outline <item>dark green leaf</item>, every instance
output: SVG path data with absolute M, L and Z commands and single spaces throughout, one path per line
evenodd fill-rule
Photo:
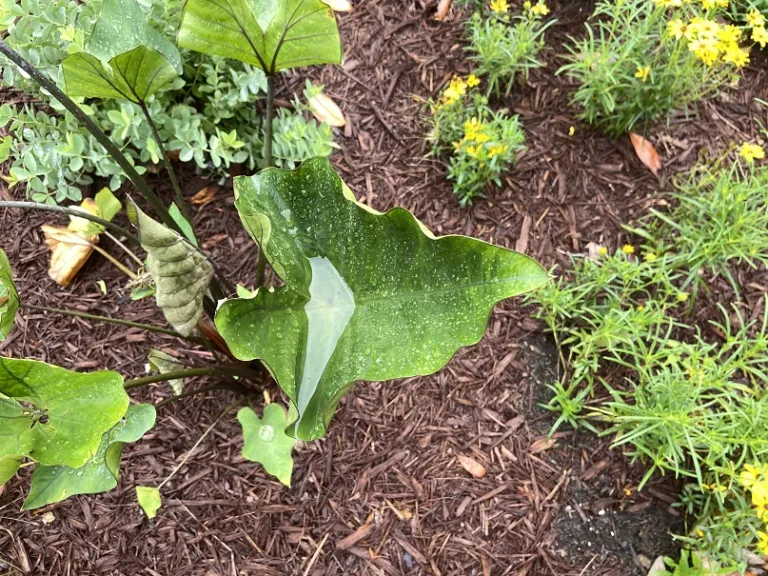
M 429 374 L 442 368 L 459 348 L 477 343 L 484 334 L 489 314 L 496 302 L 535 289 L 548 281 L 548 272 L 527 256 L 471 238 L 456 236 L 436 238 L 406 210 L 397 208 L 380 215 L 345 197 L 341 181 L 326 159 L 312 159 L 293 172 L 269 168 L 257 176 L 235 178 L 236 206 L 246 228 L 265 252 L 270 264 L 286 285 L 273 291 L 261 289 L 253 299 L 232 299 L 221 304 L 215 322 L 235 356 L 243 360 L 262 359 L 298 409 L 299 419 L 293 430 L 300 439 L 309 440 L 322 436 L 340 398 L 358 380 L 381 381 L 395 378 Z
M 63 465 L 78 469 L 97 451 L 103 434 L 118 422 L 128 409 L 128 397 L 123 388 L 123 378 L 116 372 L 103 371 L 87 374 L 78 373 L 37 361 L 7 358 L 0 358 L 0 421 L 4 422 L 0 435 L 0 458 L 8 456 L 27 456 L 46 466 Z
M 33 474 L 29 493 L 23 504 L 23 509 L 29 510 L 60 501 L 77 494 L 91 494 L 105 492 L 115 488 L 118 482 L 121 453 L 124 444 L 138 441 L 155 423 L 155 407 L 149 404 L 141 404 L 129 407 L 124 417 L 111 429 L 102 436 L 101 443 L 96 454 L 81 467 L 76 469 L 65 466 L 37 466 Z
M 340 63 L 342 54 L 338 28 L 331 8 L 320 0 L 216 0 L 187 0 L 184 10 L 178 38 L 178 46 L 200 52 L 239 60 L 253 65 L 270 74 L 289 68 L 329 63 Z
M 13 280 L 13 275 L 10 263 L 4 251 L 0 249 L 0 342 L 5 340 L 13 326 L 16 313 L 19 307 L 19 298 Z
M 263 413 L 263 420 L 259 418 L 253 410 L 247 407 L 240 409 L 237 416 L 243 430 L 244 439 L 243 456 L 251 461 L 261 463 L 266 471 L 274 476 L 286 486 L 290 486 L 293 466 L 293 460 L 291 454 L 295 440 L 286 434 L 285 430 L 289 423 L 286 420 L 286 413 L 282 407 L 273 403 L 266 406 Z
M 213 267 L 209 260 L 204 256 L 181 235 L 152 219 L 136 207 L 136 211 L 141 244 L 147 253 L 147 270 L 155 282 L 156 298 L 157 304 L 163 311 L 168 322 L 181 334 L 185 336 L 191 335 L 203 310 L 203 299 L 213 274 Z

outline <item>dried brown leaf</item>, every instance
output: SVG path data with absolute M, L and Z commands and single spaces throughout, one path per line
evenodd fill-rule
M 550 448 L 556 444 L 558 438 L 552 437 L 543 437 L 534 441 L 531 445 L 529 449 L 529 454 L 536 454 L 544 451 Z
M 435 20 L 441 21 L 445 19 L 450 9 L 453 0 L 440 0 L 438 4 L 437 9 L 435 15 Z
M 51 259 L 48 273 L 52 280 L 63 286 L 68 286 L 72 281 L 77 273 L 87 261 L 93 251 L 93 244 L 98 243 L 98 235 L 87 235 L 80 232 L 74 232 L 67 228 L 56 226 L 43 225 L 41 228 L 44 234 L 46 243 L 51 251 Z
M 645 166 L 656 176 L 662 167 L 662 163 L 658 153 L 652 143 L 642 136 L 634 133 L 629 133 L 630 140 L 638 157 Z
M 334 127 L 340 127 L 345 126 L 346 120 L 340 109 L 330 97 L 320 92 L 308 100 L 308 104 L 310 109 L 317 120 Z
M 457 458 L 462 467 L 469 473 L 477 478 L 483 478 L 486 474 L 486 468 L 482 465 L 472 458 L 461 455 L 457 455 Z
M 210 202 L 214 199 L 217 192 L 217 186 L 210 185 L 203 188 L 193 195 L 190 200 L 191 204 L 196 205 L 204 205 Z

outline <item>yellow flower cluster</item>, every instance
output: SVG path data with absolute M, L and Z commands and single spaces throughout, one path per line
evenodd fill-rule
M 503 13 L 507 13 L 509 9 L 508 5 L 507 0 L 491 0 L 490 7 L 493 12 L 498 14 Z
M 550 10 L 546 4 L 543 0 L 538 0 L 537 4 L 533 4 L 530 0 L 526 0 L 523 5 L 524 9 L 529 12 L 536 16 L 545 16 L 549 14 Z
M 474 88 L 480 84 L 480 79 L 473 74 L 470 74 L 466 80 L 458 76 L 453 77 L 449 85 L 443 92 L 438 108 L 442 105 L 451 105 L 459 101 L 466 93 L 468 88 Z
M 700 17 L 694 17 L 687 23 L 678 18 L 670 21 L 667 26 L 667 33 L 672 37 L 679 39 L 684 38 L 688 43 L 688 48 L 702 61 L 708 65 L 712 65 L 719 61 L 729 63 L 739 68 L 749 63 L 749 51 L 739 46 L 742 36 L 741 30 L 737 26 L 721 24 L 714 20 Z
M 768 32 L 765 26 L 766 20 L 762 13 L 752 8 L 747 15 L 747 25 L 752 28 L 751 39 L 755 42 L 760 44 L 761 48 L 765 48 L 768 43 Z
M 691 4 L 694 0 L 654 0 L 654 2 L 657 6 L 661 6 L 665 8 L 678 8 L 684 5 Z M 729 8 L 729 0 L 700 0 L 700 3 L 703 8 L 708 10 L 718 8 Z
M 741 146 L 739 151 L 739 155 L 743 158 L 749 163 L 753 163 L 755 159 L 765 159 L 765 152 L 763 148 L 759 145 L 745 142 Z
M 508 150 L 508 146 L 499 144 L 493 144 L 486 148 L 483 146 L 491 140 L 491 135 L 486 131 L 488 127 L 476 117 L 473 117 L 464 124 L 464 136 L 462 140 L 454 144 L 456 149 L 463 149 L 470 157 L 475 158 L 485 150 L 489 159 L 502 154 Z
M 742 471 L 739 476 L 740 484 L 751 492 L 751 502 L 755 510 L 757 518 L 768 524 L 768 464 L 754 463 L 756 464 L 745 464 Z M 768 555 L 768 533 L 759 530 L 758 537 L 757 551 L 763 555 Z

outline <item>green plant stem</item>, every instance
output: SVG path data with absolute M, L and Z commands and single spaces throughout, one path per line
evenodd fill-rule
M 165 399 L 155 405 L 155 409 L 173 402 L 189 397 L 217 390 L 230 390 L 244 395 L 250 393 L 249 389 L 235 382 L 224 382 L 194 389 Z
M 15 64 L 46 90 L 80 121 L 117 163 L 166 225 L 178 232 L 182 232 L 161 201 L 149 187 L 145 180 L 141 177 L 128 159 L 110 139 L 82 109 L 47 77 L 4 42 L 0 39 L 0 52 Z
M 273 167 L 273 162 L 272 148 L 273 142 L 274 99 L 274 75 L 271 74 L 267 76 L 267 95 L 265 125 L 264 163 L 266 168 Z M 256 287 L 264 286 L 266 266 L 266 258 L 263 247 L 260 245 L 257 264 Z
M 80 217 L 86 220 L 93 222 L 124 236 L 128 240 L 140 246 L 140 242 L 138 238 L 126 229 L 113 223 L 93 215 L 82 209 L 41 203 L 20 201 L 0 201 L 0 208 L 13 208 L 30 209 L 54 212 Z
M 144 262 L 129 249 L 119 240 L 114 236 L 105 230 L 104 235 L 106 236 L 114 243 L 119 247 L 135 262 L 141 267 L 144 267 Z
M 133 322 L 121 319 L 91 314 L 74 310 L 56 308 L 26 304 L 22 304 L 22 308 L 36 311 L 53 313 L 66 316 L 76 317 L 84 319 L 98 321 L 120 325 L 172 336 L 198 344 L 202 344 L 204 340 L 197 337 L 186 337 L 172 330 L 152 325 Z
M 139 105 L 150 127 L 163 159 L 164 165 L 176 195 L 178 205 L 184 217 L 192 228 L 193 225 L 190 211 L 182 192 L 179 182 L 168 156 L 156 126 L 144 101 L 140 101 Z
M 155 383 L 191 377 L 212 376 L 238 376 L 245 377 L 254 376 L 255 374 L 250 368 L 240 365 L 233 364 L 231 365 L 219 365 L 173 371 L 162 374 L 157 374 L 135 379 L 125 383 L 125 388 L 130 389 Z

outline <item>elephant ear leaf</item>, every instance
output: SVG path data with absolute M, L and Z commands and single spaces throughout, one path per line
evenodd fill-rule
M 105 0 L 103 7 L 84 52 L 74 54 L 66 58 L 62 64 L 67 93 L 71 96 L 127 99 L 136 103 L 143 103 L 158 90 L 168 84 L 182 73 L 182 62 L 180 54 L 173 43 L 149 25 L 141 8 L 135 0 Z
M 10 263 L 4 251 L 0 249 L 0 342 L 5 340 L 13 327 L 15 316 L 19 308 L 19 298 L 13 280 L 13 275 Z
M 124 444 L 138 441 L 150 429 L 154 426 L 156 415 L 154 406 L 146 403 L 129 407 L 124 417 L 108 431 L 103 434 L 98 451 L 84 465 L 77 469 L 62 465 L 56 466 L 37 465 L 32 476 L 30 491 L 23 504 L 25 510 L 33 509 L 61 501 L 73 495 L 99 493 L 111 490 L 117 486 L 122 448 Z
M 147 270 L 155 283 L 155 297 L 167 320 L 179 333 L 185 336 L 191 335 L 203 311 L 203 299 L 214 272 L 213 266 L 207 258 L 178 233 L 155 221 L 134 205 L 136 213 L 141 245 L 147 253 Z
M 341 62 L 342 53 L 338 28 L 332 9 L 321 0 L 228 0 L 223 3 L 218 0 L 187 0 L 184 10 L 178 36 L 178 45 L 195 51 L 239 60 L 254 65 L 268 74 L 274 74 L 281 70 L 302 66 Z
M 115 425 L 126 412 L 129 401 L 123 387 L 123 378 L 116 372 L 104 371 L 87 374 L 81 374 L 34 360 L 0 358 L 0 419 L 3 423 L 0 433 L 0 461 L 8 457 L 30 457 L 45 466 L 65 465 L 71 468 L 80 468 L 98 450 L 103 434 Z
M 384 214 L 375 213 L 346 196 L 340 179 L 326 159 L 309 160 L 294 172 L 268 168 L 256 176 L 235 178 L 236 206 L 244 225 L 264 251 L 273 268 L 286 284 L 275 290 L 259 289 L 253 298 L 228 300 L 220 306 L 215 322 L 234 355 L 243 360 L 262 359 L 297 408 L 298 420 L 288 431 L 306 441 L 322 436 L 340 398 L 357 380 L 380 381 L 433 373 L 443 367 L 459 348 L 477 343 L 484 335 L 489 314 L 496 303 L 539 287 L 548 281 L 548 273 L 530 257 L 465 236 L 435 237 L 407 210 L 396 208 Z

